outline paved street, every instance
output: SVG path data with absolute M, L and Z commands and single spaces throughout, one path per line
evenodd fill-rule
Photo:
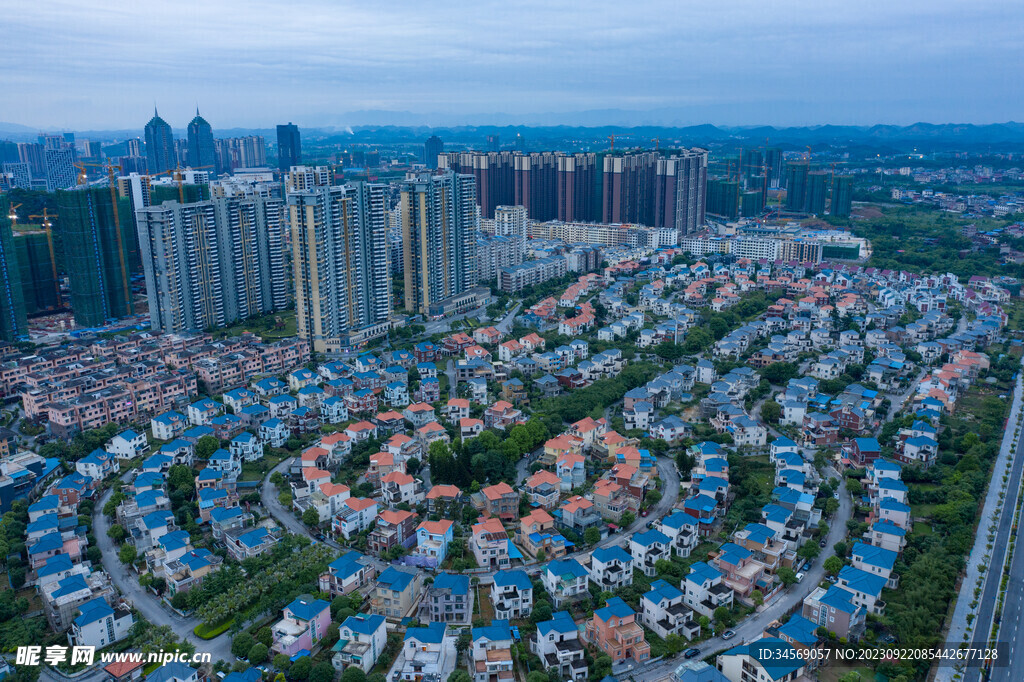
M 846 523 L 852 516 L 853 507 L 845 487 L 840 487 L 840 507 L 831 521 L 826 547 L 801 582 L 786 590 L 770 604 L 745 619 L 732 628 L 737 636 L 727 641 L 718 636 L 697 644 L 702 658 L 724 649 L 754 640 L 761 635 L 765 627 L 782 616 L 812 592 L 824 578 L 823 559 L 831 554 L 833 545 L 843 539 L 846 533 Z M 635 676 L 635 679 L 656 680 L 666 677 L 683 661 L 682 657 L 665 659 L 645 668 L 639 668 L 634 672 L 623 672 L 619 676 Z M 837 472 L 828 467 L 825 472 L 825 478 L 832 476 L 840 478 Z
M 168 625 L 181 638 L 194 644 L 197 652 L 210 652 L 215 660 L 222 659 L 228 661 L 234 660 L 230 651 L 231 639 L 226 633 L 208 641 L 194 636 L 193 628 L 200 623 L 199 619 L 192 617 L 182 617 L 168 608 L 154 595 L 140 586 L 136 575 L 125 567 L 118 558 L 118 549 L 114 542 L 107 534 L 110 522 L 101 510 L 112 494 L 112 489 L 108 489 L 95 506 L 93 525 L 95 538 L 102 553 L 103 567 L 110 576 L 114 585 L 123 596 L 148 621 L 156 625 Z
M 986 504 L 978 526 L 976 544 L 969 561 L 984 564 L 989 568 L 984 574 L 985 580 L 980 598 L 971 647 L 982 648 L 989 646 L 989 638 L 1001 580 L 1002 568 L 1005 562 L 1024 465 L 1024 439 L 1020 440 L 1010 463 L 1010 477 L 1005 499 L 1000 502 L 996 499 L 1001 486 L 1000 466 L 995 466 Z M 1011 568 L 997 641 L 1009 643 L 1010 665 L 992 668 L 991 680 L 1018 680 L 1024 667 L 1024 624 L 1021 620 L 1024 610 L 1024 553 L 1017 548 L 1011 561 Z M 992 544 L 991 559 L 978 558 L 986 547 L 989 521 L 994 515 L 989 511 L 994 502 L 998 507 L 993 513 L 998 516 L 995 540 Z M 972 593 L 975 584 L 974 571 L 968 570 L 963 582 L 961 596 Z M 958 644 L 961 640 L 962 624 L 955 620 L 951 629 L 950 644 Z M 1014 408 L 1009 417 L 1012 430 L 1016 422 L 1016 414 L 1020 409 L 1020 385 L 1015 392 Z M 965 670 L 963 679 L 972 682 L 981 678 L 981 668 L 971 667 Z M 950 668 L 941 668 L 937 679 L 943 680 L 950 679 L 954 669 Z M 958 603 L 953 618 L 963 615 L 965 609 L 963 604 Z

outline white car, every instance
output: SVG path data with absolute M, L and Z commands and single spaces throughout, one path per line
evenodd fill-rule
M 796 579 L 798 583 L 801 582 L 805 575 L 805 573 L 801 572 L 796 574 Z

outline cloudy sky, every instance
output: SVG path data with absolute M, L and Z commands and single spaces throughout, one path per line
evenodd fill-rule
M 156 105 L 173 127 L 185 127 L 197 104 L 215 127 L 267 127 L 290 120 L 305 126 L 364 124 L 376 116 L 365 112 L 412 112 L 419 123 L 442 125 L 510 120 L 573 123 L 575 112 L 609 111 L 579 119 L 677 124 L 774 125 L 952 122 L 986 123 L 1021 119 L 1024 72 L 1024 4 L 1018 0 L 808 0 L 627 1 L 489 0 L 360 0 L 226 0 L 146 2 L 135 0 L 4 0 L 0 30 L 0 122 L 83 130 L 142 127 Z

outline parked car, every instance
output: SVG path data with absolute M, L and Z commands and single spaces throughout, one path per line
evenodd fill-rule
M 641 516 L 644 517 L 648 516 L 648 510 L 645 509 L 641 512 Z
M 829 576 L 825 579 L 830 583 L 834 583 L 833 584 L 837 582 L 837 577 L 835 576 Z
M 819 545 L 821 548 L 825 548 L 827 544 L 827 540 L 826 539 L 822 539 L 819 543 Z
M 646 528 L 650 529 L 654 527 L 655 521 L 651 520 L 653 521 L 648 521 L 646 525 Z
M 798 583 L 801 582 L 805 575 L 805 573 L 801 572 L 800 572 L 796 574 L 796 579 Z
M 833 497 L 835 500 L 839 500 L 840 498 L 840 497 L 838 492 L 834 492 L 833 495 Z
M 735 631 L 730 629 L 723 632 L 722 637 L 725 641 L 731 639 L 736 636 L 736 635 Z
M 695 657 L 700 654 L 700 649 L 695 648 L 691 648 L 684 652 L 684 659 L 691 659 Z
M 801 571 L 805 572 L 809 571 L 811 567 L 811 562 L 809 561 L 802 566 Z

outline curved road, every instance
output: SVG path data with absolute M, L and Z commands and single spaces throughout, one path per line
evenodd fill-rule
M 101 551 L 103 567 L 110 576 L 113 584 L 124 597 L 146 620 L 155 625 L 168 625 L 178 637 L 193 644 L 198 652 L 210 652 L 214 660 L 221 659 L 229 662 L 234 660 L 231 650 L 231 638 L 226 632 L 211 640 L 202 640 L 193 633 L 193 628 L 202 621 L 194 617 L 182 617 L 164 605 L 162 601 L 150 592 L 140 586 L 137 579 L 118 559 L 118 549 L 113 541 L 107 534 L 111 522 L 102 512 L 103 506 L 112 495 L 113 489 L 108 489 L 95 506 L 93 522 L 94 536 Z
M 801 582 L 785 590 L 774 601 L 748 617 L 731 629 L 737 634 L 727 641 L 718 636 L 695 644 L 700 649 L 702 659 L 724 649 L 757 639 L 768 625 L 781 617 L 813 591 L 824 578 L 824 558 L 834 544 L 844 539 L 847 532 L 846 523 L 852 516 L 853 507 L 848 492 L 840 486 L 840 507 L 830 522 L 830 529 L 825 550 L 813 563 Z M 682 662 L 683 658 L 667 658 L 647 667 L 638 667 L 631 671 L 619 671 L 620 678 L 638 674 L 641 679 L 655 680 L 665 678 Z M 826 471 L 826 477 L 833 475 L 843 480 L 830 466 Z

